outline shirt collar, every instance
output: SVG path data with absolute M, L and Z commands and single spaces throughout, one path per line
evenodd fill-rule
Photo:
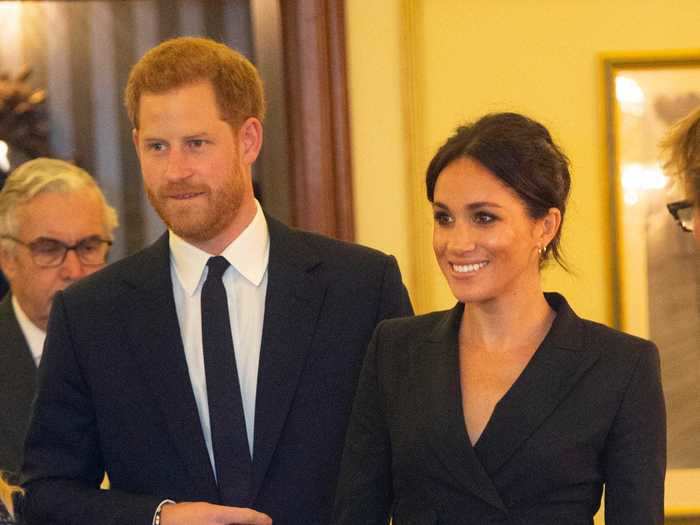
M 269 233 L 267 223 L 260 205 L 256 199 L 256 213 L 250 224 L 221 253 L 236 270 L 242 276 L 255 286 L 259 286 L 267 270 L 269 255 Z M 202 281 L 206 263 L 212 255 L 190 244 L 170 230 L 169 241 L 171 259 L 176 275 L 186 294 L 193 297 Z
M 15 296 L 12 294 L 12 304 L 16 319 L 25 337 L 35 363 L 38 366 L 43 350 L 44 341 L 46 337 L 46 333 L 34 324 L 24 312 Z

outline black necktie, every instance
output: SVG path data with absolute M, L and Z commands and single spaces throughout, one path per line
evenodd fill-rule
M 208 259 L 208 275 L 202 289 L 201 306 L 203 348 L 212 442 L 221 504 L 244 507 L 249 505 L 252 476 L 252 463 L 249 450 L 240 387 L 235 358 L 226 292 L 221 277 L 230 264 L 222 255 Z

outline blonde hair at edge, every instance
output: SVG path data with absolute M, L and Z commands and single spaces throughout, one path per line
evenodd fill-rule
M 19 493 L 23 493 L 23 490 L 19 487 L 11 485 L 0 475 L 0 501 L 8 511 L 11 516 L 14 517 L 14 510 L 13 495 Z
M 676 123 L 672 128 L 661 144 L 666 156 L 665 168 L 680 180 L 686 191 L 687 198 L 696 204 L 700 203 L 700 107 Z
M 104 212 L 104 226 L 107 234 L 111 237 L 113 231 L 118 225 L 117 213 L 107 202 L 101 190 L 92 177 L 84 170 L 68 162 L 56 159 L 46 158 L 38 158 L 21 164 L 9 175 L 0 194 L 0 236 L 17 237 L 19 229 L 16 213 L 18 208 L 40 194 L 47 193 L 68 193 L 87 188 L 94 190 L 102 203 Z M 0 249 L 11 255 L 16 244 L 0 238 Z

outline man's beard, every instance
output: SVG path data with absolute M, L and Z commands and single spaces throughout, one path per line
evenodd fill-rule
M 150 202 L 164 223 L 178 236 L 189 242 L 204 242 L 213 239 L 233 223 L 241 207 L 244 195 L 244 190 L 241 177 L 233 173 L 225 185 L 216 192 L 204 184 L 194 185 L 183 183 L 169 184 L 158 188 L 155 192 L 149 188 L 145 188 Z M 194 202 L 191 206 L 174 204 L 167 196 L 176 193 L 199 193 L 204 192 L 204 196 L 195 198 L 205 202 Z

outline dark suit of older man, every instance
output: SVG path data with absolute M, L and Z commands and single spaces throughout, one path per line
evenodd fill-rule
M 9 290 L 9 287 L 3 274 L 0 271 L 0 299 L 2 299 Z
M 26 340 L 18 323 L 12 306 L 11 295 L 8 294 L 0 303 L 0 412 L 2 416 L 0 420 L 0 470 L 12 472 L 18 471 L 21 465 L 24 440 L 30 414 L 32 400 L 34 395 L 36 378 L 36 367 Z

